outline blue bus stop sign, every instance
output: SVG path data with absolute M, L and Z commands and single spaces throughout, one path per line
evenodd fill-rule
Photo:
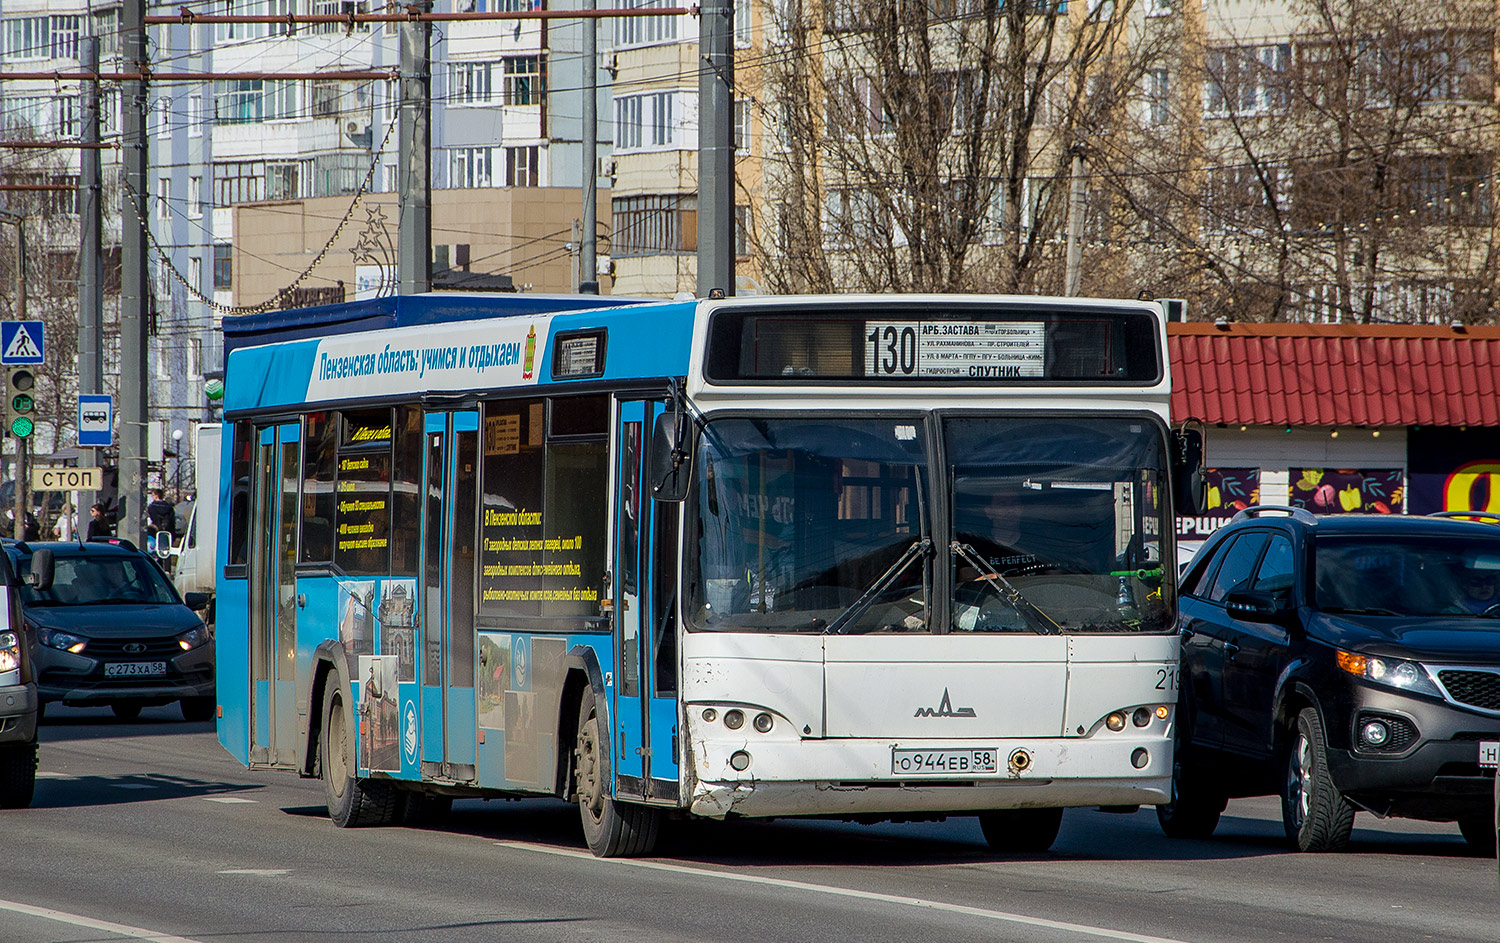
M 78 445 L 82 447 L 107 447 L 113 445 L 113 399 L 112 395 L 80 394 L 78 412 Z

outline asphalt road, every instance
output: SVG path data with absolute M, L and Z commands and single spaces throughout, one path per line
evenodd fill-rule
M 557 802 L 460 801 L 448 821 L 432 828 L 336 829 L 323 814 L 321 782 L 243 770 L 220 749 L 208 724 L 185 724 L 174 707 L 147 710 L 137 722 L 118 722 L 106 711 L 53 709 L 42 729 L 41 776 L 33 809 L 0 813 L 0 943 L 150 940 L 159 943 L 353 943 L 357 941 L 654 941 L 1047 941 L 1500 941 L 1500 897 L 1494 860 L 1472 856 L 1455 827 L 1358 817 L 1350 851 L 1332 856 L 1287 852 L 1274 800 L 1233 802 L 1213 840 L 1181 843 L 1162 836 L 1149 809 L 1130 816 L 1071 810 L 1050 854 L 999 858 L 988 852 L 973 818 L 921 824 L 866 826 L 822 822 L 676 823 L 653 859 L 596 861 L 583 848 L 574 810 Z

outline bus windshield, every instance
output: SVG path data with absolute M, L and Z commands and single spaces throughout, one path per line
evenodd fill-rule
M 931 542 L 927 537 L 926 432 L 921 418 L 716 419 L 705 428 L 697 464 L 697 558 L 689 611 L 695 628 L 724 631 L 826 632 L 928 631 Z
M 950 628 L 956 632 L 1170 632 L 1172 582 L 1164 571 L 1163 537 L 1168 527 L 1166 448 L 1158 425 L 1137 418 L 949 418 L 943 426 L 947 457 L 951 465 L 950 494 L 952 529 L 947 548 L 952 557 Z

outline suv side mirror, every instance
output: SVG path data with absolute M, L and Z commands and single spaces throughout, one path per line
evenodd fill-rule
M 185 605 L 190 609 L 196 611 L 200 611 L 208 607 L 209 601 L 209 595 L 202 592 L 188 592 L 183 595 Z
M 38 592 L 45 592 L 53 586 L 55 571 L 54 553 L 49 549 L 39 548 L 34 551 L 31 557 L 29 572 L 27 578 L 27 583 Z
M 1227 594 L 1224 600 L 1225 607 L 1231 615 L 1246 621 L 1265 622 L 1273 620 L 1284 609 L 1276 596 L 1269 592 L 1252 590 L 1237 590 Z

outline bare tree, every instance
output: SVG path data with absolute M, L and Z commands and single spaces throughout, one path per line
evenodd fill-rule
M 1067 5 L 1037 0 L 878 0 L 808 7 L 793 0 L 773 13 L 775 40 L 762 72 L 782 147 L 766 165 L 765 205 L 773 208 L 775 241 L 764 254 L 766 275 L 775 290 L 1002 291 L 1059 290 L 1062 279 L 1060 237 L 1067 215 L 1067 182 L 1074 153 L 1091 151 L 1097 138 L 1111 135 L 1135 98 L 1147 66 L 1166 48 L 1168 30 L 1146 31 L 1130 0 Z

